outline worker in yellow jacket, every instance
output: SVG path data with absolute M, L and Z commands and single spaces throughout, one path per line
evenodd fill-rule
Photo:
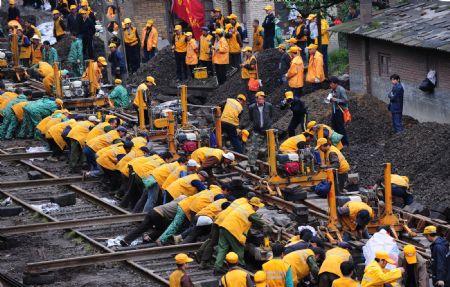
M 231 287 L 235 286 L 248 287 L 252 287 L 254 286 L 250 276 L 248 273 L 238 267 L 238 263 L 240 262 L 241 258 L 237 253 L 233 252 L 229 252 L 224 257 L 227 263 L 228 269 L 227 273 L 221 277 L 219 284 L 220 287 Z
M 256 103 L 256 97 L 255 95 L 257 91 L 254 88 L 251 89 L 249 85 L 251 82 L 253 88 L 255 81 L 253 80 L 259 80 L 258 73 L 258 65 L 257 60 L 255 55 L 253 55 L 253 51 L 251 47 L 245 47 L 242 51 L 244 58 L 244 63 L 240 64 L 241 72 L 241 76 L 248 99 L 248 104 L 250 105 Z M 259 88 L 259 81 L 256 88 L 260 89 Z
M 212 175 L 212 168 L 217 167 L 221 165 L 227 166 L 231 164 L 235 159 L 235 155 L 231 152 L 227 152 L 227 153 L 220 149 L 207 147 L 202 147 L 197 149 L 191 154 L 191 158 L 195 160 L 196 162 L 200 164 L 201 168 L 200 169 L 208 172 L 208 174 Z
M 243 94 L 239 94 L 236 99 L 228 98 L 221 106 L 222 112 L 221 119 L 222 133 L 228 136 L 228 138 L 231 142 L 235 151 L 239 153 L 243 153 L 242 143 L 237 130 L 240 124 L 240 117 L 246 102 L 246 98 Z
M 338 175 L 335 179 L 335 183 L 337 180 L 337 185 L 335 185 L 337 188 L 336 193 L 337 195 L 342 194 L 346 182 L 348 178 L 348 173 L 350 169 L 350 165 L 345 158 L 338 148 L 330 144 L 326 138 L 318 138 L 317 143 L 316 150 L 319 150 L 324 153 L 324 158 L 325 162 L 321 164 L 328 167 L 338 169 Z
M 384 251 L 377 251 L 375 255 L 375 259 L 365 267 L 363 278 L 361 282 L 361 287 L 382 287 L 386 284 L 390 284 L 394 283 L 401 278 L 405 270 L 402 267 L 393 269 L 389 271 L 385 269 L 387 264 L 395 264 L 395 261 L 390 258 L 388 253 Z
M 261 27 L 258 19 L 254 19 L 252 26 L 253 26 L 253 44 L 252 48 L 254 53 L 257 53 L 263 50 L 264 38 L 264 29 Z
M 194 260 L 187 255 L 183 253 L 180 253 L 175 256 L 175 261 L 178 269 L 171 273 L 169 277 L 169 281 L 170 287 L 189 287 L 193 286 L 193 284 L 189 276 L 186 271 L 187 265 L 189 263 L 193 261 Z
M 326 77 L 328 74 L 328 48 L 330 36 L 330 34 L 328 30 L 329 29 L 329 25 L 327 20 L 324 16 L 322 19 L 321 17 L 321 32 L 320 30 L 321 36 L 321 52 L 323 56 L 324 66 L 324 71 Z M 318 40 L 318 36 L 315 40 L 315 44 L 319 46 Z
M 264 205 L 259 198 L 254 197 L 249 200 L 246 198 L 239 198 L 237 203 L 234 202 L 216 218 L 216 224 L 220 227 L 219 234 L 218 246 L 214 270 L 217 274 L 222 271 L 223 261 L 227 252 L 231 250 L 239 255 L 239 262 L 245 267 L 244 254 L 244 249 L 248 232 L 253 224 L 258 227 L 266 228 L 265 224 L 256 212 L 259 208 L 264 207 Z
M 97 94 L 98 90 L 100 90 L 101 86 L 101 82 L 103 77 L 102 74 L 103 68 L 104 70 L 107 66 L 107 62 L 105 58 L 106 57 L 101 56 L 97 58 L 97 61 L 92 64 L 93 66 L 93 80 L 91 84 L 93 85 L 96 92 Z M 82 76 L 83 81 L 84 80 L 90 80 L 89 77 L 89 66 L 88 66 Z
M 175 25 L 174 30 L 173 42 L 172 49 L 174 51 L 176 66 L 176 71 L 177 81 L 180 82 L 187 79 L 186 55 L 187 51 L 187 46 L 186 35 L 182 31 L 182 25 Z
M 43 48 L 41 43 L 40 42 L 40 38 L 36 33 L 31 39 L 32 43 L 31 48 L 31 53 L 32 65 L 39 64 L 39 63 L 42 59 L 42 50 Z
M 186 64 L 188 68 L 188 78 L 192 79 L 193 78 L 194 70 L 197 66 L 198 62 L 198 48 L 197 43 L 193 36 L 192 32 L 187 32 L 185 33 L 186 37 L 186 43 L 187 47 L 186 54 Z
M 273 258 L 268 261 L 262 265 L 262 269 L 266 274 L 266 281 L 267 287 L 280 287 L 278 286 L 294 287 L 292 271 L 291 266 L 282 259 L 283 255 L 284 246 L 279 243 L 274 243 L 272 247 Z
M 154 20 L 152 19 L 148 19 L 146 25 L 142 30 L 141 37 L 142 41 L 141 43 L 141 47 L 143 51 L 143 63 L 147 62 L 155 56 L 158 43 L 158 31 L 156 27 L 154 25 Z
M 153 76 L 147 76 L 145 82 L 139 85 L 136 91 L 135 96 L 133 102 L 133 106 L 136 110 L 138 117 L 140 123 L 142 121 L 140 111 L 141 105 L 144 109 L 144 119 L 145 125 L 149 125 L 150 123 L 148 112 L 148 106 L 151 105 L 151 96 L 150 89 L 152 86 L 156 86 L 156 82 Z
M 352 261 L 352 258 L 349 249 L 351 250 L 351 246 L 347 242 L 339 244 L 340 246 L 332 248 L 327 251 L 325 255 L 325 259 L 322 264 L 319 270 L 319 280 L 318 287 L 332 287 L 333 281 L 343 276 L 340 266 L 341 266 L 341 263 L 348 261 Z
M 217 29 L 212 33 L 215 34 L 215 39 L 213 47 L 212 61 L 215 67 L 216 74 L 219 85 L 222 85 L 226 80 L 226 75 L 227 69 L 229 62 L 230 52 L 230 48 L 228 43 L 224 36 L 224 32 L 223 29 Z
M 316 247 L 312 249 L 307 249 L 297 250 L 292 252 L 288 254 L 283 257 L 283 261 L 287 263 L 291 267 L 294 286 L 298 286 L 299 282 L 311 274 L 313 278 L 317 279 L 317 276 L 319 271 L 318 262 L 323 255 L 324 251 L 320 248 Z
M 338 215 L 340 216 L 344 233 L 343 240 L 347 241 L 351 240 L 352 235 L 362 238 L 368 239 L 370 237 L 366 226 L 374 216 L 372 208 L 364 202 L 350 201 L 341 206 L 337 208 Z
M 318 50 L 317 52 L 318 46 L 314 44 L 310 44 L 307 48 L 308 49 L 309 57 L 308 72 L 307 70 L 306 80 L 307 82 L 312 83 L 315 89 L 319 89 L 321 88 L 321 84 L 325 79 L 324 67 L 323 56 Z
M 343 145 L 341 141 L 342 137 L 344 136 L 340 134 L 335 131 L 329 126 L 325 124 L 320 124 L 315 121 L 309 121 L 307 124 L 307 130 L 314 135 L 317 139 L 322 137 L 327 139 L 329 143 L 339 149 L 337 150 L 341 150 L 343 149 Z
M 67 145 L 67 143 L 62 134 L 66 127 L 72 126 L 76 123 L 75 119 L 66 120 L 58 123 L 50 127 L 45 134 L 45 138 L 53 154 L 46 159 L 52 162 L 56 162 L 62 158 L 63 152 Z
M 304 66 L 303 61 L 300 54 L 301 49 L 297 46 L 293 46 L 289 48 L 288 53 L 291 59 L 291 63 L 289 68 L 286 74 L 286 77 L 288 81 L 288 85 L 294 94 L 294 98 L 300 98 L 304 95 L 303 91 L 304 81 Z
M 87 142 L 96 137 L 100 135 L 102 135 L 106 133 L 105 129 L 106 127 L 110 127 L 113 129 L 117 128 L 119 125 L 120 121 L 118 118 L 114 117 L 110 117 L 110 118 L 104 121 L 99 123 L 92 128 L 88 133 L 85 139 L 85 143 L 82 144 L 85 145 L 86 141 Z
M 239 69 L 241 62 L 241 49 L 243 45 L 243 44 L 240 33 L 235 29 L 232 24 L 228 23 L 225 27 L 225 37 L 228 41 L 229 49 L 230 66 L 234 67 L 238 69 Z
M 396 174 L 391 174 L 391 188 L 392 196 L 397 198 L 401 198 L 403 202 L 403 207 L 411 204 L 414 202 L 414 198 L 412 193 L 410 190 L 409 179 L 407 176 L 403 176 Z M 380 178 L 377 183 L 377 185 L 381 186 L 384 190 L 385 187 L 384 182 L 384 178 Z
M 168 186 L 164 193 L 164 197 L 163 202 L 166 203 L 171 201 L 177 198 L 181 195 L 191 196 L 198 192 L 206 189 L 206 186 L 202 183 L 209 178 L 208 174 L 204 171 L 200 171 L 197 173 L 193 173 L 189 175 L 180 178 L 175 181 Z
M 346 261 L 342 263 L 341 263 L 339 268 L 343 276 L 333 281 L 331 287 L 360 287 L 360 283 L 352 278 L 352 276 L 354 272 L 354 263 L 351 261 Z
M 127 63 L 127 67 L 130 74 L 134 74 L 138 70 L 140 66 L 140 39 L 138 33 L 137 28 L 133 26 L 130 18 L 125 18 L 123 22 L 124 26 L 123 31 L 123 38 L 125 47 Z
M 65 31 L 66 27 L 63 19 L 61 15 L 59 10 L 53 10 L 52 12 L 53 16 L 54 26 L 53 31 L 53 35 L 56 39 L 58 42 L 62 40 L 63 39 L 65 35 Z
M 304 132 L 300 134 L 292 137 L 290 137 L 283 142 L 282 143 L 279 148 L 279 151 L 283 153 L 284 154 L 297 154 L 298 150 L 304 149 L 310 146 L 310 144 L 313 139 L 313 137 L 311 133 L 307 132 Z
M 202 26 L 202 34 L 200 38 L 199 45 L 199 54 L 200 66 L 202 67 L 206 67 L 208 72 L 208 75 L 211 76 L 213 75 L 212 58 L 212 45 L 213 37 L 209 32 L 209 31 L 208 27 L 204 26 L 203 28 Z

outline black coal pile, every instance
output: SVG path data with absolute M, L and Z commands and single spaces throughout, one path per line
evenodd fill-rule
M 156 86 L 154 89 L 155 92 L 164 94 L 164 89 L 170 86 L 172 82 L 176 79 L 176 69 L 174 55 L 169 45 L 159 51 L 153 59 L 146 63 L 141 65 L 137 72 L 129 78 L 129 84 L 134 85 L 138 85 L 145 81 L 146 77 L 150 75 L 154 77 L 156 82 Z
M 62 70 L 63 69 L 68 69 L 69 71 L 73 69 L 72 68 L 71 65 L 67 62 L 67 58 L 69 54 L 70 48 L 72 42 L 71 38 L 67 35 L 66 35 L 63 40 L 54 44 L 53 46 L 58 52 L 58 57 L 61 63 Z M 94 56 L 96 57 L 103 56 L 107 59 L 107 55 L 105 55 L 104 45 L 103 41 L 99 38 L 98 37 L 94 37 L 93 46 L 94 44 Z

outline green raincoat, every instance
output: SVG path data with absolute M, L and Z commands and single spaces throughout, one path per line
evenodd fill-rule
M 114 105 L 114 107 L 121 107 L 125 108 L 129 106 L 129 96 L 128 92 L 124 86 L 120 84 L 118 85 L 117 85 L 109 95 L 109 98 L 113 101 Z
M 22 102 L 27 101 L 27 97 L 25 95 L 21 94 L 15 99 L 8 103 L 4 110 L 3 111 L 3 122 L 0 126 L 0 139 L 11 139 L 15 134 L 15 132 L 19 124 L 19 123 L 13 110 L 12 111 L 12 106 L 18 103 Z

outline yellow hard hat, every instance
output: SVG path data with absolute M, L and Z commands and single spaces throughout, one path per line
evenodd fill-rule
M 243 50 L 242 48 L 242 52 L 252 52 L 252 47 L 246 46 L 248 47 L 245 47 Z
M 311 44 L 306 47 L 309 49 L 318 49 L 318 45 L 315 44 Z
M 239 94 L 237 97 L 237 99 L 242 99 L 240 100 L 246 101 L 246 96 L 242 94 Z
M 227 29 L 227 30 L 233 27 L 232 24 L 229 23 L 225 25 L 225 29 Z
M 297 53 L 302 49 L 297 46 L 293 46 L 288 49 L 288 53 Z
M 323 145 L 328 143 L 327 139 L 325 138 L 319 138 L 317 141 L 316 149 L 318 149 Z
M 436 226 L 429 225 L 431 226 L 426 226 L 423 232 L 423 234 L 435 234 L 437 233 L 437 229 Z
M 248 130 L 245 129 L 241 131 L 241 138 L 243 142 L 247 142 L 248 140 L 248 138 L 250 134 Z
M 55 100 L 55 103 L 60 106 L 64 105 L 63 104 L 63 100 L 62 100 L 58 98 Z
M 266 287 L 266 274 L 265 272 L 260 270 L 261 271 L 257 271 L 254 276 L 254 281 L 256 285 L 255 287 Z
M 82 0 L 81 2 L 81 6 L 88 6 L 89 4 L 87 0 Z
M 253 206 L 260 207 L 264 207 L 264 205 L 258 197 L 253 197 L 249 200 L 249 204 Z
M 151 19 L 147 20 L 146 26 L 149 27 L 151 27 L 154 23 L 155 22 Z
M 175 256 L 175 260 L 176 264 L 185 264 L 193 261 L 193 259 L 188 256 L 188 255 L 184 253 L 180 253 Z
M 52 13 L 53 15 L 58 14 L 59 14 L 61 13 L 57 10 L 53 10 Z
M 174 30 L 174 31 L 178 31 L 182 29 L 182 26 L 180 25 L 175 25 Z
M 414 245 L 408 244 L 409 245 L 405 245 L 403 249 L 404 255 L 405 258 L 408 264 L 416 264 L 417 262 L 416 249 Z
M 123 22 L 125 24 L 131 24 L 132 22 L 130 18 L 125 18 Z
M 309 14 L 307 18 L 308 20 L 312 20 L 312 19 L 316 18 L 316 14 Z
M 378 259 L 384 260 L 391 264 L 395 264 L 395 261 L 390 258 L 388 252 L 384 251 L 377 251 L 375 255 L 375 258 Z
M 70 10 L 75 9 L 78 7 L 75 5 L 70 5 Z
M 255 94 L 256 97 L 260 96 L 265 97 L 266 96 L 264 92 L 262 91 L 260 91 Z
M 78 11 L 80 12 L 78 13 L 83 15 L 89 13 L 86 11 L 87 10 L 81 9 Z
M 149 83 L 150 83 L 156 86 L 156 83 L 154 77 L 150 76 L 147 76 L 146 78 L 146 82 Z
M 105 58 L 102 56 L 101 56 L 97 58 L 97 62 L 101 63 L 103 66 L 107 66 L 107 62 Z
M 122 80 L 120 79 L 115 79 L 114 82 L 116 85 L 122 84 Z
M 15 5 L 15 0 L 9 0 L 9 4 L 11 5 Z
M 282 49 L 285 50 L 286 48 L 287 47 L 283 44 L 281 44 L 277 46 L 278 49 Z
M 317 126 L 317 122 L 315 121 L 309 121 L 307 124 L 307 129 L 312 129 L 316 124 Z
M 211 11 L 216 12 L 221 12 L 221 9 L 219 8 L 215 8 Z
M 233 14 L 229 14 L 231 15 L 227 16 L 228 19 L 237 19 L 238 18 L 237 15 Z
M 111 48 L 115 48 L 118 46 L 114 43 L 110 43 L 108 47 Z
M 225 259 L 228 263 L 235 264 L 239 261 L 239 259 L 238 255 L 234 252 L 229 252 L 228 254 L 227 252 Z
M 269 10 L 273 10 L 273 7 L 270 5 L 266 5 L 264 8 L 264 10 L 268 11 Z
M 294 96 L 292 91 L 288 91 L 284 93 L 286 94 L 284 95 L 286 99 L 293 99 L 294 97 Z
M 289 38 L 286 42 L 294 44 L 297 43 L 297 39 L 295 38 Z
M 219 35 L 223 34 L 223 29 L 217 28 L 219 29 L 217 29 L 212 33 L 215 34 L 219 34 Z
M 193 33 L 192 35 L 192 32 L 187 32 L 184 34 L 188 37 L 192 37 Z

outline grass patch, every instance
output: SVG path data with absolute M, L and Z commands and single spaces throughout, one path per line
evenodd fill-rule
M 349 64 L 349 60 L 348 51 L 347 49 L 339 49 L 332 51 L 329 55 L 329 74 L 335 76 L 337 76 L 347 72 Z

